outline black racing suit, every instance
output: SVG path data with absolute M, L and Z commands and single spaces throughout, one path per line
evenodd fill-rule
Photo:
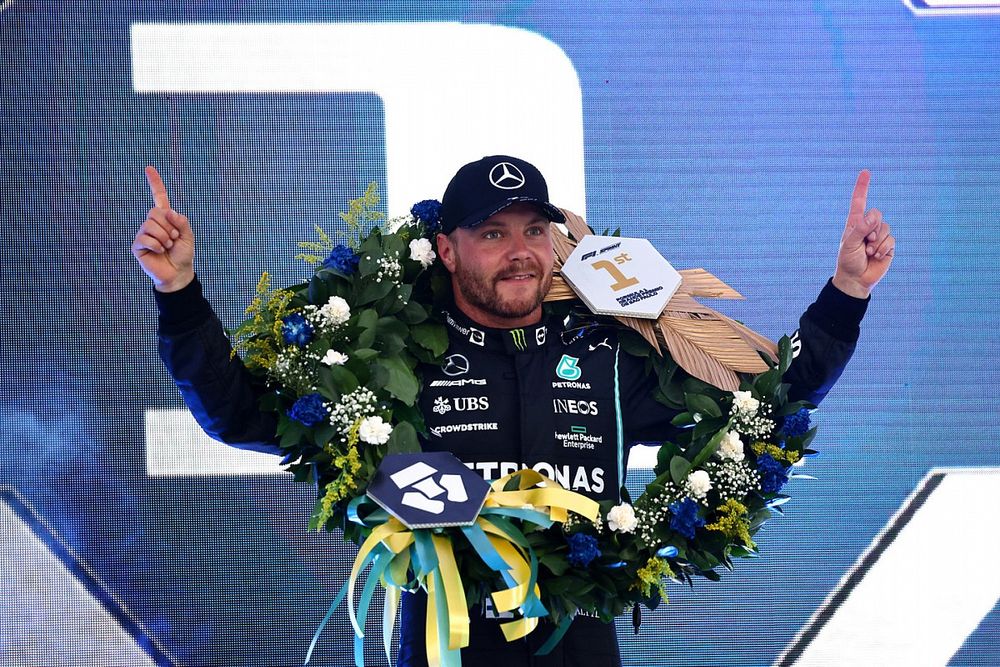
M 669 440 L 674 412 L 651 398 L 656 379 L 646 375 L 643 360 L 621 351 L 614 327 L 596 325 L 566 330 L 562 322 L 552 317 L 537 325 L 511 330 L 490 329 L 477 325 L 454 307 L 442 313 L 449 335 L 449 347 L 442 367 L 424 367 L 420 403 L 430 434 L 422 444 L 426 450 L 448 450 L 490 481 L 527 465 L 573 490 L 599 500 L 617 498 L 625 476 L 628 447 L 635 442 Z M 196 282 L 180 292 L 156 295 L 160 311 L 160 354 L 196 419 L 210 436 L 237 447 L 282 454 L 275 441 L 276 415 L 259 411 L 256 402 L 263 388 L 230 353 L 229 341 Z M 868 301 L 847 297 L 829 283 L 801 318 L 795 341 L 796 356 L 783 380 L 792 384 L 788 398 L 818 404 L 836 381 L 853 352 Z M 604 666 L 621 664 L 614 625 L 579 616 L 555 650 L 545 658 L 532 656 L 549 632 L 541 627 L 521 641 L 506 643 L 495 619 L 474 608 L 468 648 L 462 650 L 464 665 Z M 400 665 L 424 665 L 424 595 L 405 595 L 401 616 Z

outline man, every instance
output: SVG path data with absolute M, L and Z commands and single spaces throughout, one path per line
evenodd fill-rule
M 563 213 L 549 202 L 545 179 L 533 165 L 511 156 L 491 156 L 463 166 L 451 181 L 441 203 L 442 232 L 435 238 L 441 261 L 450 273 L 454 300 L 439 314 L 449 331 L 449 346 L 443 366 L 424 368 L 420 404 L 429 429 L 424 449 L 452 451 L 487 479 L 494 479 L 527 465 L 569 488 L 597 499 L 616 499 L 623 482 L 628 446 L 635 441 L 669 439 L 671 412 L 650 397 L 655 382 L 644 374 L 642 361 L 621 351 L 614 327 L 592 324 L 573 329 L 543 313 L 542 302 L 551 282 L 554 259 L 550 223 L 563 221 Z M 193 270 L 193 235 L 186 217 L 172 210 L 160 176 L 150 166 L 146 172 L 155 203 L 133 242 L 132 251 L 154 283 L 160 314 L 160 352 L 197 420 L 210 435 L 235 446 L 277 453 L 274 415 L 258 412 L 256 399 L 260 389 L 230 352 L 220 324 L 203 298 Z M 783 379 L 791 384 L 790 398 L 819 402 L 839 376 L 853 351 L 870 292 L 892 262 L 895 242 L 879 211 L 865 211 L 869 173 L 863 170 L 856 184 L 833 278 L 799 322 L 800 351 Z M 517 642 L 507 643 L 491 610 L 485 605 L 471 614 L 470 645 L 461 654 L 468 665 L 620 665 L 614 626 L 579 617 L 550 656 L 534 656 L 549 632 L 541 629 Z M 410 594 L 403 599 L 399 661 L 402 666 L 423 664 L 425 597 Z

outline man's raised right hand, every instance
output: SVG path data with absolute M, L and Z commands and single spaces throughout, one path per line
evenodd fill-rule
M 133 241 L 131 249 L 143 270 L 152 280 L 157 291 L 172 292 L 182 289 L 193 281 L 194 236 L 187 217 L 171 209 L 168 193 L 160 176 L 154 167 L 146 166 L 145 173 L 154 203 Z

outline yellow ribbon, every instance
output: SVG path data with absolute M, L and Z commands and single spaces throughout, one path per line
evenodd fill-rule
M 425 632 L 428 663 L 432 667 L 441 666 L 443 658 L 442 650 L 455 651 L 469 644 L 469 624 L 468 605 L 449 535 L 432 533 L 431 540 L 437 559 L 441 586 L 436 585 L 433 574 L 425 577 L 421 583 L 428 593 L 428 602 Z M 598 503 L 580 494 L 565 489 L 535 470 L 525 469 L 510 474 L 492 483 L 491 490 L 484 503 L 484 508 L 530 509 L 545 514 L 554 522 L 566 522 L 569 510 L 595 522 L 600 514 Z M 395 621 L 395 612 L 401 587 L 406 581 L 411 561 L 410 551 L 416 540 L 414 533 L 395 517 L 389 517 L 384 523 L 374 528 L 359 550 L 348 583 L 348 606 L 351 623 L 358 637 L 364 638 L 363 629 L 356 616 L 354 605 L 354 589 L 363 564 L 374 549 L 381 543 L 393 556 L 383 572 L 380 582 L 387 590 L 387 601 L 383 618 L 383 640 L 387 647 Z M 516 542 L 513 536 L 481 515 L 475 520 L 497 553 L 509 567 L 508 573 L 516 585 L 491 593 L 495 608 L 502 613 L 523 607 L 531 592 L 540 598 L 540 589 L 537 583 L 528 591 L 531 578 L 530 552 Z M 507 641 L 523 638 L 538 626 L 538 618 L 525 616 L 501 625 Z M 438 623 L 437 606 L 440 594 L 448 612 L 447 642 Z M 505 486 L 517 475 L 517 490 L 505 491 Z
M 484 503 L 484 507 L 510 507 L 519 508 L 529 504 L 535 509 L 547 508 L 551 520 L 564 523 L 567 519 L 567 511 L 572 511 L 595 522 L 599 514 L 599 506 L 597 502 L 580 494 L 564 489 L 551 479 L 532 469 L 524 469 L 507 475 L 491 484 L 492 490 Z M 510 479 L 515 476 L 518 478 L 518 491 L 503 491 Z

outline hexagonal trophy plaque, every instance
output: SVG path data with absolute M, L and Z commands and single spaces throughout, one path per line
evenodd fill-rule
M 561 274 L 579 296 L 594 313 L 654 319 L 658 317 L 683 281 L 682 277 L 646 239 L 589 235 L 582 238 L 561 269 Z
M 421 452 L 419 453 L 393 454 L 385 456 L 367 489 L 367 495 L 410 529 L 470 525 L 475 521 L 490 489 L 489 484 L 449 452 Z

